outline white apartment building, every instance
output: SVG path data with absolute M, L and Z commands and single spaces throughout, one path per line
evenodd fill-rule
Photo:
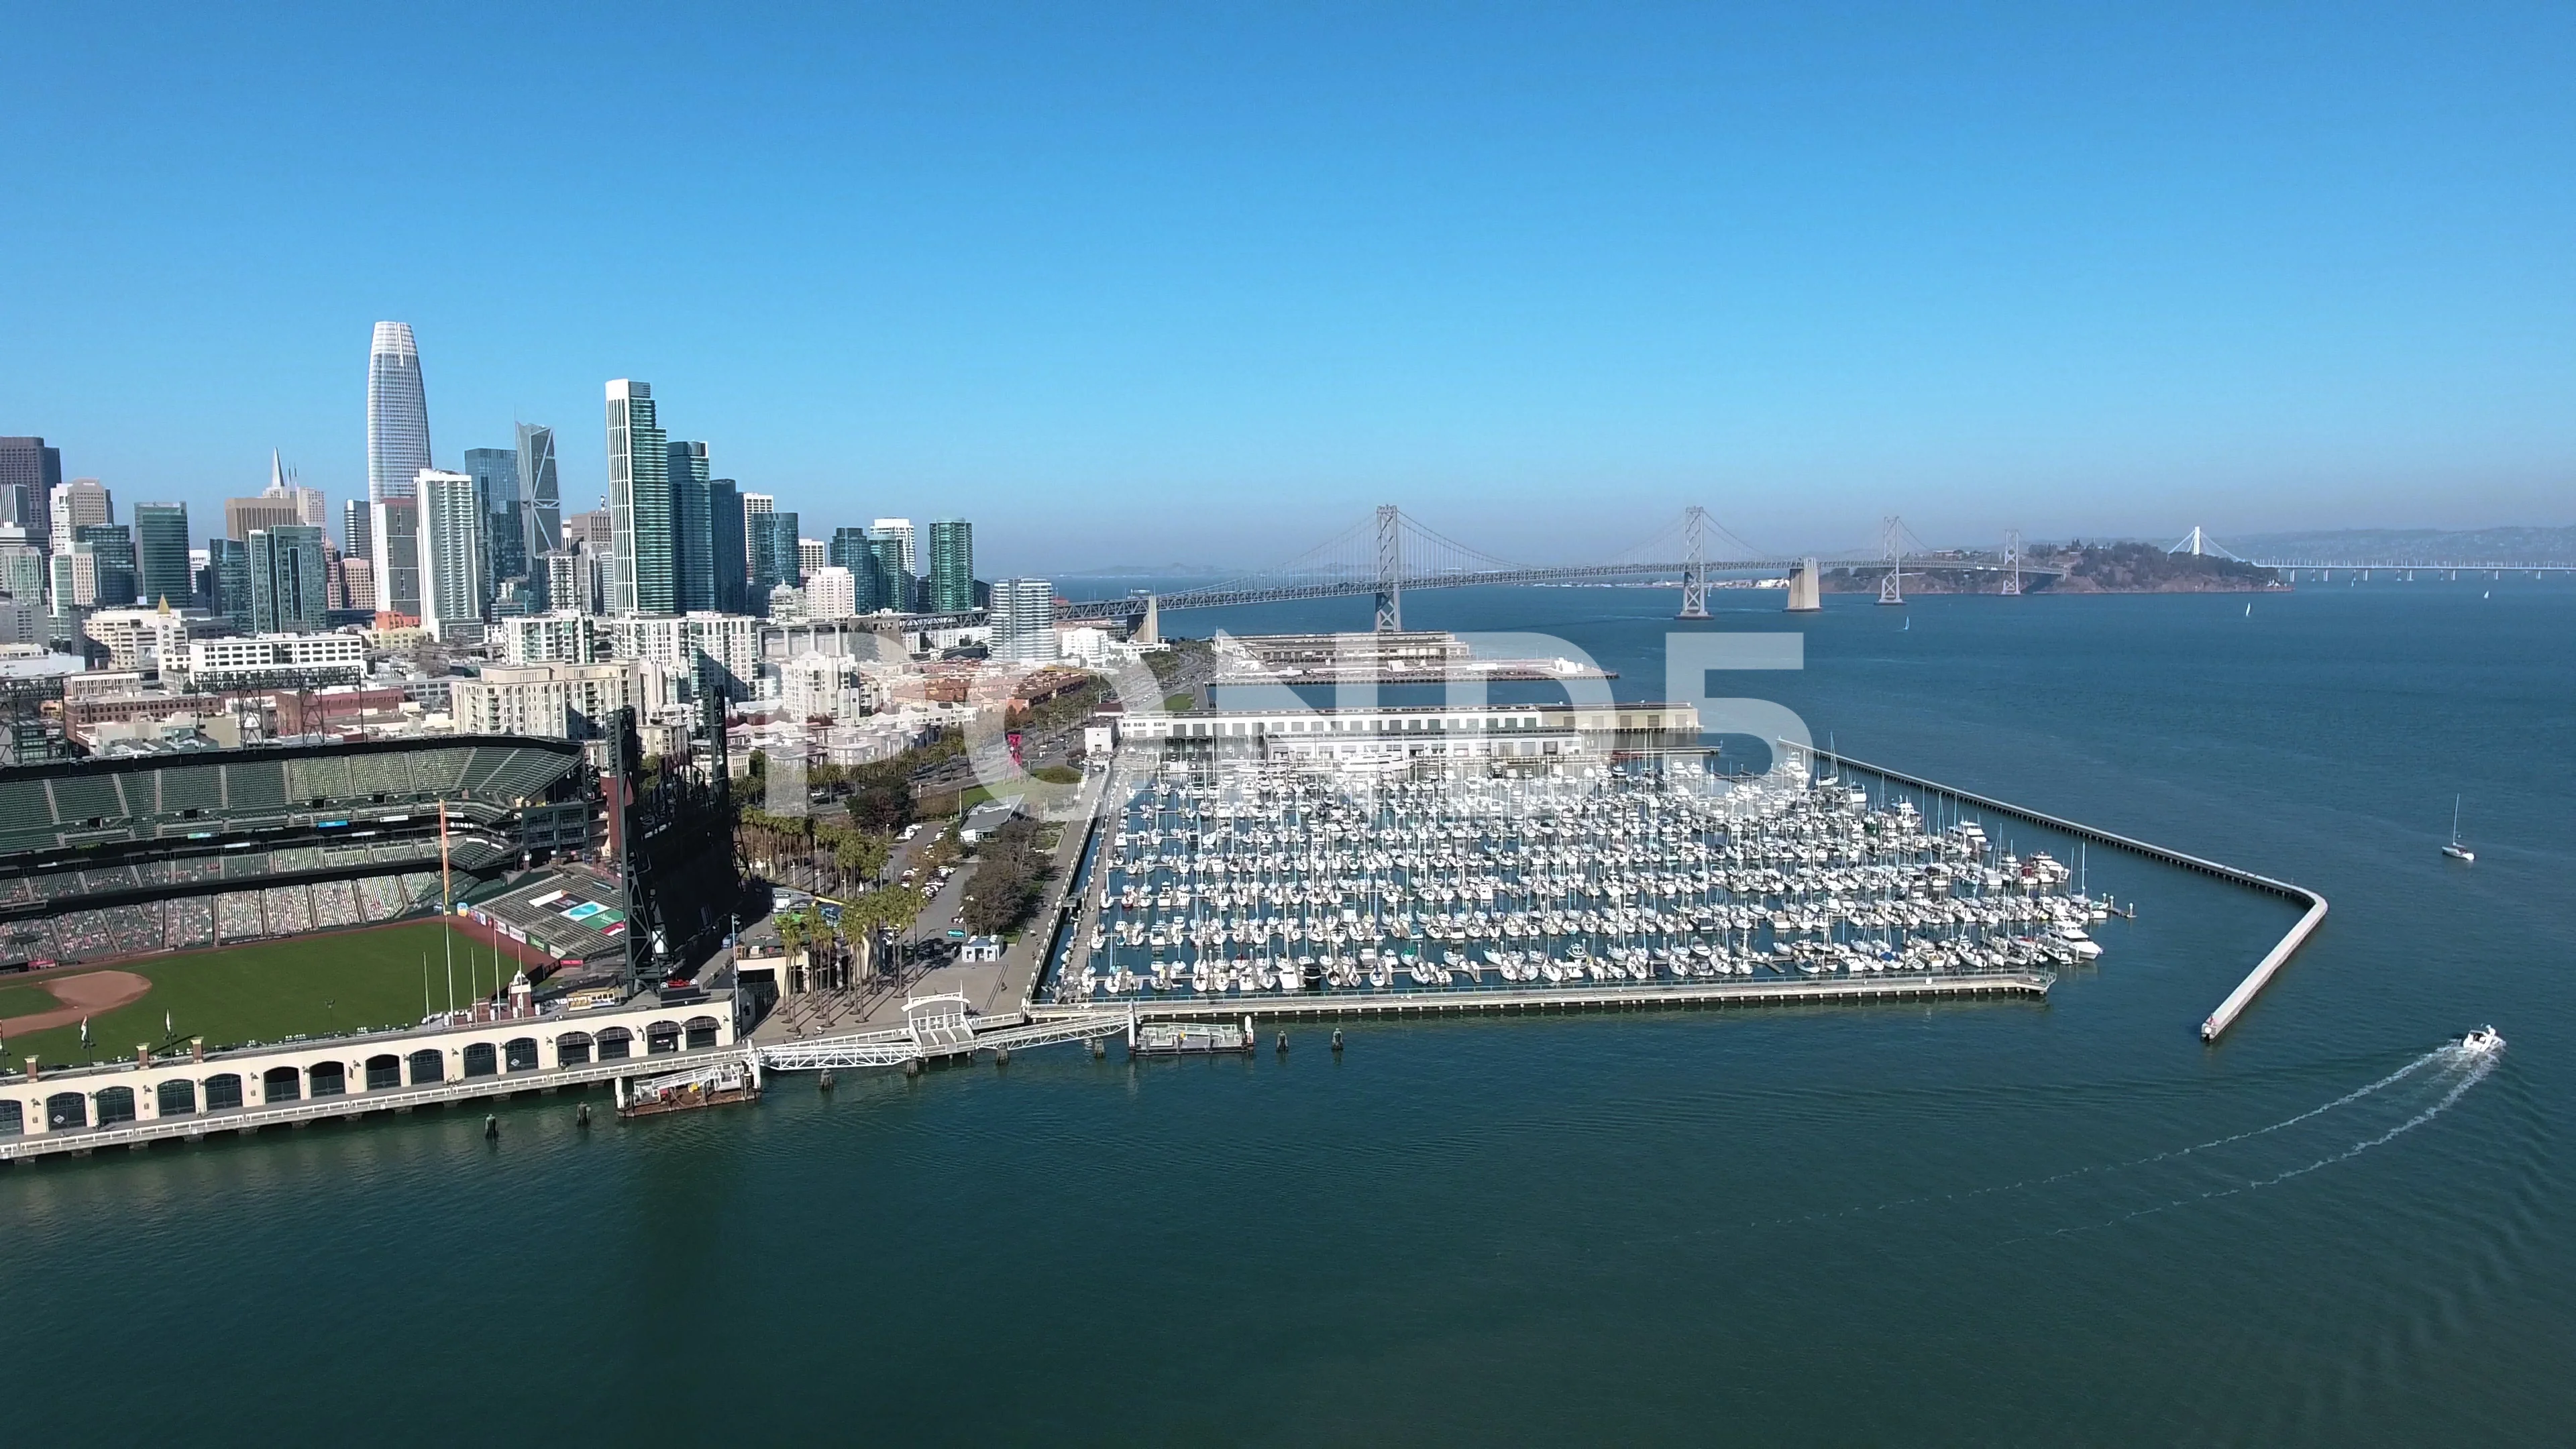
M 809 573 L 805 586 L 807 617 L 814 619 L 838 619 L 855 617 L 858 613 L 855 577 L 847 567 L 827 565 Z
M 1059 656 L 1053 613 L 1053 594 L 1050 580 L 1031 578 L 1006 578 L 993 583 L 987 617 L 992 629 L 991 653 L 995 658 L 1028 662 L 1051 662 Z
M 798 548 L 800 573 L 810 579 L 811 575 L 828 564 L 828 547 L 822 540 L 799 537 Z
M 843 723 L 867 715 L 884 700 L 878 682 L 855 657 L 809 653 L 779 663 L 781 713 L 787 718 L 800 721 L 821 718 Z
M 471 475 L 434 469 L 420 469 L 415 478 L 415 498 L 419 509 L 420 619 L 434 639 L 480 642 L 483 602 L 488 593 L 485 548 L 486 521 Z
M 356 634 L 275 634 L 189 641 L 179 687 L 203 691 L 361 683 L 367 673 L 366 644 Z M 165 679 L 171 674 L 171 661 L 166 655 L 161 663 Z
M 627 663 L 589 663 L 488 667 L 479 679 L 456 679 L 450 689 L 450 711 L 460 732 L 520 734 L 585 740 L 600 737 L 618 708 L 644 709 L 637 669 Z
M 748 697 L 752 682 L 758 678 L 761 655 L 760 621 L 745 615 L 695 612 L 676 616 L 608 616 L 595 621 L 608 643 L 608 658 L 653 663 L 681 677 L 695 679 L 701 656 L 710 661 L 729 677 L 728 689 L 737 697 Z

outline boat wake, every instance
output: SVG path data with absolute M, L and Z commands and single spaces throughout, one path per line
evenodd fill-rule
M 2432 1050 L 2376 1080 L 2356 1088 L 2318 1106 L 2265 1125 L 2136 1158 L 2088 1166 L 1992 1186 L 1938 1194 L 1925 1194 L 1876 1204 L 1776 1220 L 1761 1226 L 1781 1226 L 1863 1216 L 1914 1206 L 1967 1202 L 2169 1163 L 2288 1130 L 2396 1086 L 2428 1068 L 2469 1058 L 2460 1043 L 2454 1042 Z
M 2081 1235 L 2187 1207 L 2259 1191 L 2342 1163 L 2386 1144 L 2426 1124 L 2445 1113 L 2491 1074 L 2500 1057 L 2500 1050 L 2473 1051 L 2453 1042 L 2431 1056 L 2444 1070 L 2435 1080 L 2448 1086 L 2427 1105 L 2388 1128 L 2296 1166 L 2271 1174 L 2247 1179 L 2143 1207 L 2096 1222 L 2067 1226 L 2010 1240 L 2014 1242 Z

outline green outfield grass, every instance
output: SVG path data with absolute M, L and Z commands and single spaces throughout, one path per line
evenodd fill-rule
M 276 1042 L 288 1036 L 415 1024 L 423 1017 L 423 958 L 432 1009 L 447 1006 L 448 923 L 425 919 L 399 925 L 151 958 L 110 967 L 145 977 L 153 986 L 139 1001 L 92 1018 L 90 1047 L 82 1048 L 77 1024 L 0 1041 L 0 1058 L 16 1066 L 33 1053 L 51 1065 L 130 1058 L 137 1042 L 162 1050 L 173 1033 L 179 1044 L 202 1035 L 209 1050 L 255 1041 Z M 493 949 L 456 930 L 453 934 L 455 1000 L 459 1005 L 496 989 Z M 58 1002 L 31 984 L 0 986 L 0 1016 L 52 1009 Z M 517 964 L 505 949 L 497 980 L 505 985 Z M 164 1034 L 165 1013 L 175 1032 Z

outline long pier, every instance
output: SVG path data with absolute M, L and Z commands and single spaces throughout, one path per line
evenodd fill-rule
M 1589 1010 L 1635 1010 L 1989 996 L 2045 997 L 2054 981 L 2051 973 L 2032 971 L 1917 974 L 1789 980 L 1515 988 L 1431 988 L 1419 991 L 1361 992 L 1294 992 L 1121 1001 L 1113 1004 L 1061 1010 L 1092 1014 L 1111 1009 L 1139 1020 L 1221 1017 L 1307 1019 Z
M 2300 918 L 2199 1026 L 2205 1042 L 2216 1042 L 2320 925 L 2329 910 L 2323 895 L 2302 886 L 1953 787 L 1857 759 L 1827 748 L 1780 743 L 1835 763 L 2065 833 L 2286 899 L 2305 908 Z

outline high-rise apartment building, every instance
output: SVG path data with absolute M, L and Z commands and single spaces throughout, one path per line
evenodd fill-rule
M 478 639 L 491 593 L 484 551 L 488 537 L 487 518 L 473 477 L 469 474 L 431 469 L 416 475 L 419 527 L 421 622 L 433 636 L 445 640 L 468 634 Z
M 412 330 L 407 323 L 382 321 L 375 325 L 370 364 L 368 395 L 368 444 L 369 500 L 376 503 L 411 497 L 417 473 L 433 465 L 420 360 Z
M 755 515 L 775 512 L 775 496 L 763 493 L 744 492 L 741 496 L 746 520 Z M 746 521 L 746 543 L 747 559 L 750 546 L 749 525 Z
M 550 427 L 520 423 L 517 430 L 518 470 L 527 511 L 523 552 L 531 560 L 565 547 L 562 530 L 559 486 L 554 437 Z
M 247 633 L 253 629 L 253 598 L 248 545 L 244 542 L 226 538 L 210 540 L 208 547 L 209 567 L 214 583 L 212 610 L 229 620 L 237 631 Z
M 254 530 L 246 544 L 251 630 L 256 633 L 316 633 L 328 628 L 328 604 L 322 530 L 316 527 L 297 524 Z
M 464 472 L 472 479 L 485 533 L 483 552 L 488 588 L 497 593 L 503 582 L 526 577 L 528 569 L 525 541 L 528 528 L 518 452 L 514 449 L 467 449 Z
M 861 609 L 871 613 L 881 609 L 909 613 L 913 606 L 911 577 L 905 571 L 903 545 L 901 539 L 891 536 L 882 536 L 869 539 L 872 567 L 862 588 Z
M 541 556 L 546 578 L 547 602 L 551 610 L 583 614 L 593 613 L 597 605 L 591 576 L 592 572 L 587 553 L 557 552 Z
M 991 654 L 996 658 L 1027 662 L 1052 661 L 1058 657 L 1051 583 L 1046 579 L 1010 578 L 992 584 L 989 613 L 992 630 Z
M 929 550 L 929 608 L 931 612 L 954 613 L 969 611 L 975 608 L 973 550 L 970 522 L 953 518 L 934 521 L 930 527 Z
M 667 471 L 672 501 L 676 612 L 715 609 L 716 584 L 713 561 L 711 490 L 707 445 L 701 441 L 673 441 L 667 444 Z
M 711 479 L 709 485 L 710 563 L 714 573 L 714 610 L 738 614 L 749 613 L 749 560 L 743 501 L 734 479 Z
M 824 541 L 808 538 L 799 538 L 798 544 L 799 571 L 808 578 L 828 563 L 827 546 Z
M 194 596 L 190 565 L 190 543 L 187 513 L 183 503 L 143 503 L 133 510 L 136 541 L 137 590 L 139 601 L 152 605 L 168 599 L 177 608 L 185 608 Z
M 809 575 L 805 587 L 808 616 L 817 619 L 840 619 L 853 617 L 859 613 L 853 571 L 847 567 L 836 564 L 826 564 Z
M 772 511 L 748 514 L 745 521 L 749 540 L 751 597 L 756 601 L 765 600 L 770 589 L 779 585 L 798 586 L 802 584 L 802 567 L 797 534 L 799 514 Z
M 649 384 L 621 378 L 606 384 L 611 527 L 609 609 L 610 613 L 676 613 L 677 593 L 673 551 L 673 516 L 666 435 L 659 425 Z
M 373 555 L 370 506 L 366 500 L 351 499 L 344 502 L 343 517 L 342 553 L 346 557 L 372 559 Z
M 872 536 L 895 539 L 899 543 L 901 557 L 900 566 L 904 575 L 911 576 L 918 574 L 914 525 L 910 519 L 880 518 L 873 521 L 870 530 Z
M 26 530 L 28 544 L 43 552 L 49 548 L 51 528 L 50 502 L 53 491 L 62 484 L 60 448 L 46 446 L 42 437 L 0 437 L 0 524 L 13 524 Z
M 377 611 L 417 620 L 421 612 L 421 566 L 419 548 L 419 516 L 416 498 L 407 495 L 371 504 L 370 536 Z

